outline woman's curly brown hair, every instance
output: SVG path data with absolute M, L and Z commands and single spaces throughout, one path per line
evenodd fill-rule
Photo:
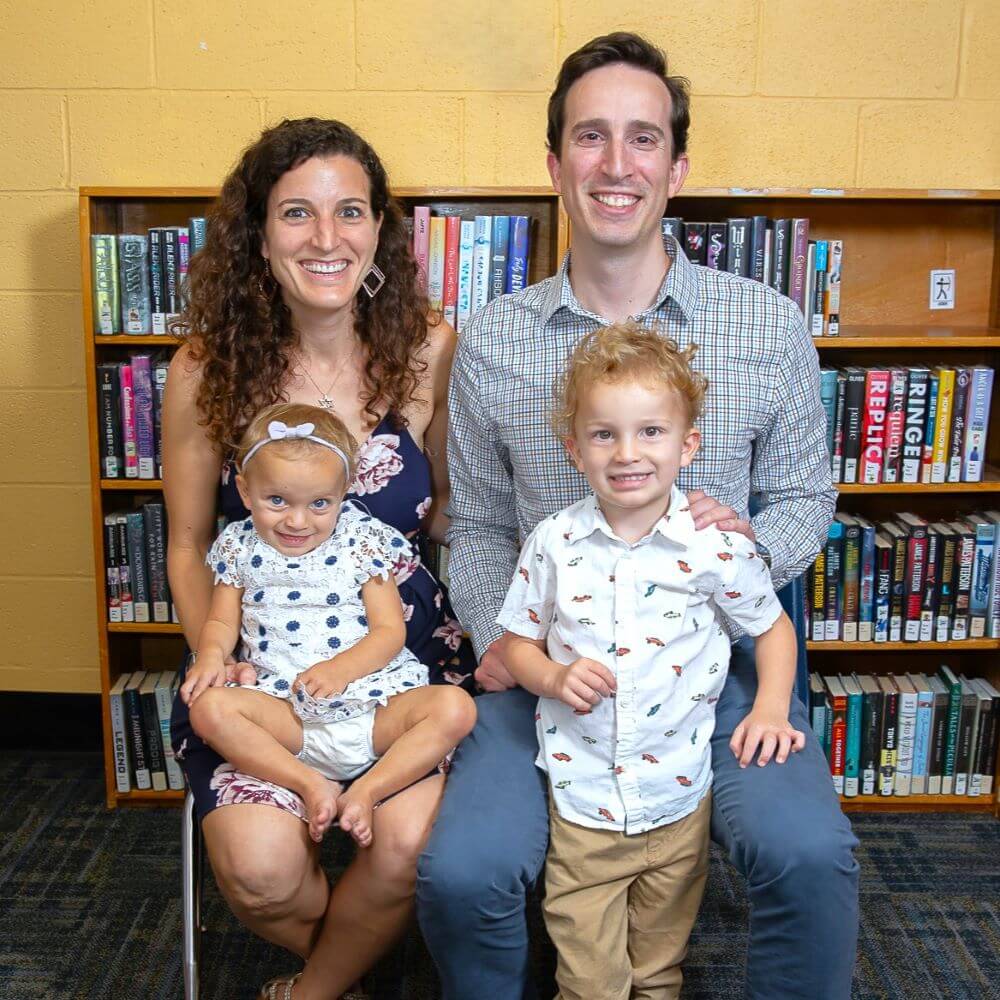
M 265 131 L 245 152 L 226 180 L 208 219 L 205 245 L 190 261 L 187 305 L 175 328 L 188 336 L 193 358 L 202 367 L 197 405 L 211 441 L 230 452 L 252 418 L 260 409 L 280 401 L 295 338 L 290 313 L 272 279 L 266 278 L 261 239 L 270 191 L 281 175 L 313 157 L 347 156 L 359 162 L 369 180 L 371 209 L 382 221 L 374 260 L 387 279 L 374 300 L 360 289 L 355 301 L 355 329 L 366 350 L 364 400 L 366 413 L 374 423 L 381 415 L 375 405 L 380 404 L 401 424 L 403 407 L 412 400 L 426 364 L 416 358 L 426 341 L 428 324 L 438 321 L 418 280 L 418 267 L 409 249 L 402 211 L 390 195 L 386 171 L 372 147 L 348 126 L 338 121 L 307 118 L 285 121 Z

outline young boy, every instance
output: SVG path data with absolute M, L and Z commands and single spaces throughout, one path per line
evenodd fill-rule
M 674 342 L 627 322 L 591 332 L 575 348 L 559 391 L 555 425 L 575 466 L 585 475 L 594 493 L 542 522 L 528 538 L 498 620 L 509 632 L 509 669 L 521 686 L 540 696 L 536 722 L 540 750 L 536 764 L 549 774 L 551 826 L 544 908 L 548 929 L 559 953 L 557 976 L 561 1000 L 678 997 L 686 943 L 700 903 L 707 871 L 713 713 L 729 666 L 730 644 L 723 618 L 756 637 L 759 689 L 752 710 L 734 732 L 730 748 L 745 768 L 759 749 L 759 766 L 804 747 L 804 735 L 787 721 L 797 653 L 794 632 L 774 593 L 767 567 L 746 538 L 710 527 L 696 532 L 685 496 L 674 486 L 678 470 L 693 462 L 701 440 L 696 424 L 707 384 L 689 365 L 695 348 L 681 352 Z

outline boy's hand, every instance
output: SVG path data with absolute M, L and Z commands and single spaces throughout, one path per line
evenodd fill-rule
M 319 662 L 297 676 L 293 684 L 293 690 L 302 688 L 315 698 L 329 698 L 342 692 L 350 681 L 345 672 L 337 669 L 336 658 Z
M 222 657 L 205 654 L 198 657 L 188 670 L 185 680 L 180 689 L 181 700 L 189 707 L 206 688 L 216 686 L 221 686 L 228 680 L 228 672 L 227 665 Z
M 562 701 L 579 713 L 586 714 L 603 698 L 612 696 L 616 690 L 616 680 L 614 675 L 606 666 L 592 659 L 581 657 L 559 671 L 553 678 L 552 696 Z
M 790 752 L 797 752 L 805 747 L 805 733 L 793 728 L 787 718 L 788 713 L 756 705 L 734 730 L 729 747 L 738 759 L 740 768 L 748 767 L 759 747 L 758 766 L 765 766 L 773 757 L 777 763 L 785 763 Z

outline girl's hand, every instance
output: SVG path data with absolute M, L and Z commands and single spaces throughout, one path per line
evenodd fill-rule
M 293 690 L 302 688 L 315 698 L 327 699 L 343 692 L 350 680 L 343 671 L 338 670 L 334 659 L 315 664 L 311 667 L 297 676 L 293 684 Z
M 765 766 L 773 757 L 777 763 L 785 763 L 790 752 L 794 753 L 804 748 L 805 734 L 793 728 L 787 718 L 787 712 L 756 705 L 734 730 L 730 743 L 730 748 L 739 761 L 739 767 L 748 767 L 759 747 L 758 766 Z
M 252 686 L 256 685 L 258 676 L 255 668 L 249 663 L 242 661 L 237 663 L 232 658 L 228 658 L 226 662 L 226 683 L 232 682 L 244 686 Z
M 216 686 L 221 686 L 227 681 L 227 667 L 223 658 L 205 654 L 194 662 L 189 669 L 184 682 L 180 688 L 180 695 L 184 703 L 189 707 L 206 688 Z
M 580 714 L 588 714 L 602 698 L 609 697 L 616 691 L 616 680 L 613 674 L 606 666 L 592 659 L 581 657 L 561 670 L 554 678 L 553 696 L 566 704 Z

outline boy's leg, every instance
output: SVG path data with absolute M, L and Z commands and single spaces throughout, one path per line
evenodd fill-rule
M 469 733 L 475 723 L 476 709 L 472 698 L 460 688 L 447 686 L 427 686 L 404 692 L 390 698 L 387 705 L 376 708 L 372 732 L 372 748 L 380 760 L 340 796 L 340 826 L 354 837 L 361 846 L 368 846 L 372 839 L 372 817 L 374 805 L 426 775 Z
M 632 986 L 632 968 L 628 953 L 630 885 L 646 865 L 647 834 L 629 838 L 617 831 L 591 829 L 569 823 L 550 808 L 550 844 L 546 863 L 544 911 L 547 930 L 557 950 L 557 1000 L 629 1000 Z
M 534 716 L 537 698 L 521 688 L 477 697 L 478 720 L 472 732 L 460 745 L 453 759 L 437 821 L 418 866 L 417 913 L 423 935 L 441 976 L 443 1000 L 517 1000 L 535 995 L 529 972 L 529 952 L 525 910 L 525 892 L 535 881 L 543 865 L 548 836 L 548 815 L 543 773 L 534 764 L 537 752 Z
M 302 725 L 289 702 L 252 689 L 213 687 L 202 692 L 190 707 L 191 724 L 199 736 L 239 770 L 298 792 L 305 802 L 311 837 L 319 841 L 336 815 L 340 785 L 329 780 L 295 757 L 302 749 Z
M 632 885 L 629 894 L 629 952 L 633 974 L 632 1000 L 675 1000 L 680 994 L 682 979 L 681 963 L 685 957 L 689 937 L 701 903 L 708 871 L 711 798 L 710 792 L 702 800 L 694 812 L 670 825 L 648 832 L 648 870 L 641 874 Z
M 803 704 L 793 696 L 790 717 L 792 725 L 806 734 L 806 747 L 779 766 L 773 762 L 762 768 L 755 763 L 741 770 L 728 745 L 733 729 L 751 709 L 757 688 L 752 644 L 744 640 L 734 645 L 729 674 L 717 708 L 717 720 L 712 742 L 714 780 L 712 836 L 747 879 L 751 915 L 745 996 L 761 1000 L 845 1000 L 849 997 L 856 950 L 858 923 L 858 866 L 852 851 L 858 845 L 834 793 L 826 759 L 812 733 Z

